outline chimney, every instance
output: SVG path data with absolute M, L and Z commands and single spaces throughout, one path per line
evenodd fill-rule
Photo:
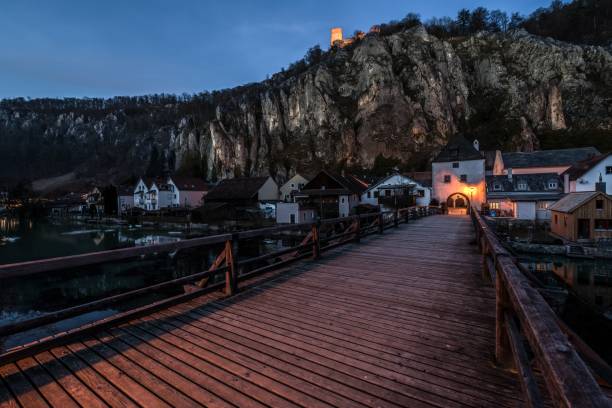
M 507 171 L 507 176 L 509 181 L 512 181 L 512 168 L 508 168 Z
M 473 147 L 476 149 L 474 150 L 480 151 L 479 141 L 476 138 L 473 142 Z
M 564 176 L 564 193 L 569 193 L 570 191 L 570 178 L 569 173 L 566 173 L 562 176 Z
M 605 194 L 607 194 L 606 191 L 607 190 L 605 181 L 603 183 L 601 172 L 599 176 L 599 181 L 596 183 L 595 187 L 595 191 L 601 192 Z

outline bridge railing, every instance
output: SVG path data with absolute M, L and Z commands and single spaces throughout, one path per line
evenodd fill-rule
M 11 349 L 0 354 L 0 364 L 11 362 L 79 335 L 105 327 L 219 290 L 224 290 L 226 295 L 237 294 L 240 282 L 305 258 L 319 259 L 324 251 L 352 242 L 358 242 L 362 237 L 375 233 L 382 234 L 386 229 L 396 227 L 401 223 L 435 213 L 435 209 L 420 207 L 410 207 L 391 211 L 377 212 L 332 219 L 326 219 L 312 223 L 291 224 L 185 240 L 171 243 L 121 249 L 12 264 L 0 265 L 0 283 L 9 279 L 35 279 L 39 275 L 74 268 L 83 268 L 82 273 L 87 273 L 87 268 L 98 264 L 136 259 L 145 256 L 220 245 L 222 249 L 208 270 L 95 300 L 90 302 L 43 314 L 34 318 L 7 325 L 0 326 L 0 338 L 33 329 L 73 317 L 168 288 L 183 285 L 184 293 L 122 312 L 59 334 Z M 240 258 L 240 241 L 268 237 L 288 232 L 299 233 L 302 241 L 297 245 L 249 258 Z
M 549 395 L 555 405 L 562 407 L 610 407 L 610 402 L 601 389 L 591 371 L 562 330 L 555 314 L 537 289 L 533 287 L 528 279 L 519 269 L 513 256 L 502 246 L 494 233 L 477 211 L 470 211 L 476 234 L 476 240 L 483 257 L 483 274 L 494 282 L 496 291 L 495 359 L 499 365 L 516 369 L 526 401 L 530 407 L 543 407 L 543 399 L 531 367 L 535 363 L 541 372 Z

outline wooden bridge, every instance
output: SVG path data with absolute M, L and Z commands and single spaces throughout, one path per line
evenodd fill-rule
M 325 236 L 322 226 L 314 226 L 298 249 L 284 250 L 274 265 L 245 272 L 247 261 L 237 262 L 236 248 L 226 235 L 227 246 L 213 267 L 225 274 L 225 280 L 187 294 L 7 351 L 0 359 L 0 407 L 79 406 L 88 407 L 125 406 L 346 407 L 425 407 L 610 406 L 610 401 L 598 384 L 606 374 L 605 368 L 589 368 L 556 323 L 537 291 L 531 289 L 480 218 L 434 216 L 415 219 L 414 214 L 395 214 L 366 223 L 367 217 L 351 218 L 342 231 Z M 5 267 L 5 274 L 33 274 L 45 269 L 38 263 Z M 31 327 L 95 307 L 84 305 L 80 309 L 63 311 L 34 323 Z M 57 262 L 56 266 L 85 264 L 92 259 L 73 258 Z M 218 290 L 223 288 L 234 296 L 226 297 Z M 488 278 L 497 280 L 497 293 Z

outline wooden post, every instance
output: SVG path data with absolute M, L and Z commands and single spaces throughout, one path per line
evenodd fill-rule
M 508 295 L 502 279 L 502 274 L 498 271 L 496 274 L 496 322 L 495 333 L 496 337 L 495 352 L 496 363 L 502 367 L 509 368 L 513 361 L 512 351 L 508 336 L 507 329 L 506 314 L 509 302 Z
M 384 218 L 382 212 L 378 214 L 378 232 L 379 234 L 383 234 L 384 230 Z
M 319 235 L 320 229 L 319 222 L 315 223 L 312 224 L 312 256 L 314 260 L 320 259 L 320 240 Z
M 361 229 L 361 219 L 359 215 L 357 215 L 356 218 L 355 222 L 356 226 L 355 237 L 354 241 L 357 243 L 361 242 L 360 241 Z
M 408 208 L 404 209 L 404 222 L 407 224 L 409 222 L 410 214 L 410 210 L 411 209 Z
M 234 295 L 237 291 L 238 287 L 237 285 L 238 271 L 237 258 L 238 260 L 238 244 L 239 240 L 237 234 L 233 234 L 231 240 L 227 240 L 225 244 L 225 250 L 226 254 L 225 256 L 227 268 L 226 273 L 226 279 L 225 294 L 228 296 Z
M 397 207 L 394 211 L 394 227 L 397 228 L 399 223 L 399 219 L 398 210 Z

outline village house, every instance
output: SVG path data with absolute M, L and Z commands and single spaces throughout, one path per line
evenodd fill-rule
M 552 218 L 551 223 L 551 234 L 570 242 L 592 242 L 601 239 L 607 239 L 612 238 L 612 198 L 601 191 L 594 191 L 592 192 L 576 192 L 570 193 L 550 207 L 551 214 Z M 604 190 L 605 186 L 603 182 L 600 190 Z
M 361 203 L 380 206 L 382 210 L 390 210 L 394 208 L 400 208 L 414 205 L 429 205 L 429 201 L 425 204 L 423 200 L 430 196 L 429 189 L 419 185 L 413 180 L 399 173 L 395 173 L 370 184 L 368 188 L 361 194 Z M 421 204 L 416 201 L 421 199 Z
M 295 194 L 295 200 L 299 205 L 298 209 L 316 209 L 318 215 L 323 219 L 327 218 L 346 217 L 351 214 L 353 208 L 360 204 L 360 196 L 368 189 L 368 184 L 354 176 L 350 175 L 339 175 L 323 170 L 304 186 L 301 192 Z M 298 217 L 297 213 L 293 213 Z
M 203 198 L 210 189 L 210 185 L 203 180 L 195 178 L 172 176 L 174 177 L 146 178 L 140 178 L 134 189 L 134 207 L 143 209 L 147 211 L 156 211 L 161 209 L 174 208 L 191 208 L 199 206 L 202 202 Z
M 510 170 L 507 175 L 486 176 L 487 190 L 487 202 L 489 210 L 489 215 L 497 217 L 511 217 L 516 219 L 536 221 L 550 221 L 550 212 L 549 207 L 563 196 L 563 185 L 561 176 L 556 173 L 530 174 L 523 174 L 515 175 Z
M 503 153 L 497 156 L 494 164 L 493 175 L 502 175 L 507 174 L 511 170 L 514 175 L 523 174 L 536 174 L 553 173 L 562 174 L 572 166 L 582 161 L 590 159 L 601 154 L 596 148 L 592 147 L 578 148 L 534 151 L 532 152 L 521 152 Z
M 485 160 L 479 149 L 479 144 L 477 140 L 472 143 L 459 134 L 451 138 L 447 144 L 433 161 L 432 168 L 433 198 L 448 209 L 449 214 L 466 214 L 471 205 L 479 210 L 486 199 L 485 166 Z
M 56 217 L 81 216 L 86 214 L 88 209 L 86 199 L 87 193 L 82 194 L 72 192 L 51 200 L 47 205 L 50 216 Z
M 270 177 L 243 177 L 222 180 L 208 192 L 205 198 L 205 204 L 216 202 L 217 203 L 223 202 L 236 207 L 240 207 L 244 208 L 249 207 L 264 211 L 270 205 L 274 206 L 278 202 L 279 196 L 279 189 L 277 183 Z
M 128 213 L 134 206 L 134 190 L 129 187 L 125 186 L 117 186 L 117 214 L 120 215 Z
M 293 202 L 293 194 L 299 192 L 304 186 L 308 181 L 306 178 L 299 174 L 296 174 L 288 180 L 279 188 L 280 196 L 280 200 L 286 202 Z
M 606 194 L 612 194 L 612 154 L 608 153 L 603 155 L 595 156 L 589 159 L 581 161 L 570 168 L 563 173 L 564 182 L 565 193 L 574 192 L 596 191 L 596 184 L 599 182 L 606 182 Z

